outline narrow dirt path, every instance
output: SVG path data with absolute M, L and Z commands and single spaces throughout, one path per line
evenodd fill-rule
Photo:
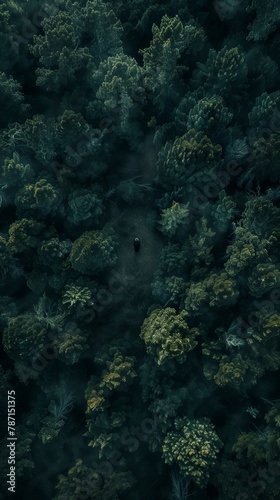
M 147 220 L 148 215 L 154 208 L 155 190 L 145 191 L 145 200 L 137 206 L 133 205 L 128 205 L 122 210 L 112 204 L 111 209 L 110 221 L 119 235 L 120 239 L 120 244 L 118 250 L 118 260 L 117 267 L 127 274 L 137 276 L 137 285 L 150 288 L 153 277 L 159 263 L 160 253 L 163 245 L 163 241 L 159 232 L 151 227 Z M 138 183 L 153 185 L 156 173 L 156 156 L 153 145 L 153 137 L 151 133 L 143 142 L 141 150 L 142 152 L 138 155 L 132 155 L 128 158 L 126 166 L 118 181 L 127 180 L 132 177 L 139 176 Z M 139 253 L 135 253 L 133 243 L 135 237 L 140 238 L 141 246 Z

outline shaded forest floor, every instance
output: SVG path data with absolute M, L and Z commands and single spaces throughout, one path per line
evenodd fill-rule
M 153 276 L 158 267 L 161 250 L 163 246 L 163 240 L 159 232 L 153 226 L 149 220 L 149 215 L 155 208 L 155 201 L 156 191 L 154 187 L 154 181 L 156 173 L 156 160 L 152 140 L 152 134 L 142 144 L 142 153 L 129 157 L 127 167 L 122 171 L 120 180 L 127 180 L 135 176 L 139 177 L 138 183 L 151 186 L 151 189 L 145 191 L 143 202 L 138 202 L 132 205 L 128 205 L 120 208 L 113 204 L 111 206 L 110 221 L 119 236 L 120 242 L 117 254 L 118 256 L 117 266 L 120 271 L 130 276 L 134 275 L 137 283 L 137 288 L 144 287 L 150 293 L 151 283 L 153 280 Z M 136 254 L 133 244 L 135 236 L 139 238 L 141 243 L 140 251 Z
M 104 312 L 99 315 L 98 328 L 103 341 L 119 335 L 135 342 L 139 342 L 140 327 L 146 316 L 147 311 L 153 302 L 151 285 L 154 279 L 154 275 L 159 265 L 161 250 L 163 246 L 163 239 L 159 231 L 149 222 L 150 213 L 155 210 L 155 197 L 157 192 L 154 188 L 154 181 L 156 173 L 156 163 L 153 152 L 152 136 L 141 144 L 141 152 L 137 155 L 131 155 L 121 167 L 118 173 L 118 182 L 140 176 L 138 183 L 150 185 L 153 189 L 144 191 L 144 200 L 133 204 L 123 203 L 119 206 L 113 201 L 110 205 L 108 220 L 113 227 L 119 238 L 119 245 L 117 251 L 117 261 L 114 269 L 123 278 L 124 286 L 121 293 L 113 294 L 113 301 L 110 313 L 105 307 Z M 134 251 L 134 237 L 140 238 L 141 246 L 139 253 Z M 110 270 L 107 275 L 108 283 L 113 274 Z

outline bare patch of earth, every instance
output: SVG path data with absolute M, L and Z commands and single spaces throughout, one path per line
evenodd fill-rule
M 121 180 L 130 178 L 135 176 L 139 176 L 138 183 L 147 185 L 152 189 L 146 191 L 144 201 L 137 205 L 128 205 L 122 209 L 112 204 L 111 208 L 110 221 L 119 236 L 118 261 L 117 265 L 122 272 L 129 275 L 136 275 L 138 287 L 150 287 L 154 274 L 157 269 L 159 263 L 160 253 L 163 246 L 163 239 L 161 235 L 148 221 L 148 215 L 154 208 L 154 200 L 156 193 L 154 189 L 154 181 L 156 173 L 156 156 L 153 145 L 153 138 L 151 133 L 144 141 L 138 155 L 132 155 L 128 158 L 126 168 L 124 168 Z M 139 238 L 141 243 L 140 251 L 136 254 L 133 244 L 135 236 Z

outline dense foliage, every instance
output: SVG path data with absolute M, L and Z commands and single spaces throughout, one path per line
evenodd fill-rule
M 7 498 L 7 391 L 16 391 L 16 498 L 50 500 L 148 500 L 187 499 L 250 500 L 280 498 L 280 399 L 278 385 L 280 366 L 280 128 L 279 9 L 277 0 L 150 0 L 54 0 L 42 3 L 38 0 L 0 0 L 0 322 L 2 346 L 0 370 L 1 422 L 1 498 Z M 134 252 L 134 238 L 140 238 L 140 251 Z

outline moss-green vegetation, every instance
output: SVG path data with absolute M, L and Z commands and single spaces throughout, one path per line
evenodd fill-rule
M 279 389 L 280 355 L 280 45 L 279 8 L 277 0 L 134 0 L 127 2 L 120 0 L 0 0 L 0 323 L 2 347 L 0 365 L 1 434 L 0 451 L 0 498 L 7 499 L 7 391 L 16 391 L 16 499 L 73 500 L 253 500 L 280 498 L 280 400 Z M 134 252 L 134 238 L 140 238 L 140 251 Z

